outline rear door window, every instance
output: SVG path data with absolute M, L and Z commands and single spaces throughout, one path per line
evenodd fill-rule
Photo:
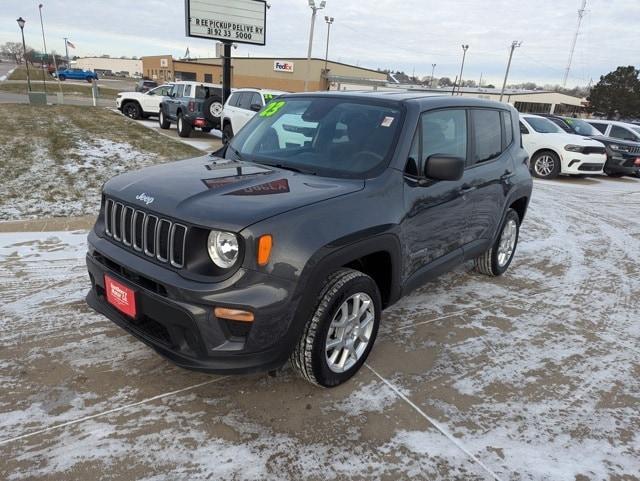
M 256 92 L 254 92 L 251 98 L 250 105 L 259 105 L 261 108 L 263 105 L 262 98 L 260 94 Z
M 499 110 L 486 109 L 474 109 L 470 111 L 473 124 L 473 149 L 471 165 L 491 160 L 499 156 L 502 152 L 502 127 Z
M 184 87 L 186 87 L 182 84 L 178 85 L 176 85 L 174 89 L 175 95 L 175 97 L 182 97 L 184 92 Z
M 503 147 L 505 148 L 511 145 L 513 138 L 513 127 L 511 113 L 504 111 L 501 114 L 504 133 L 504 139 Z

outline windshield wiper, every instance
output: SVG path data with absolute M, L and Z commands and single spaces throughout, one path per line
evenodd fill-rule
M 315 172 L 302 170 L 296 167 L 291 166 L 280 163 L 276 164 L 272 163 L 260 162 L 261 164 L 285 170 L 288 170 L 293 172 L 305 174 L 310 175 L 317 175 Z

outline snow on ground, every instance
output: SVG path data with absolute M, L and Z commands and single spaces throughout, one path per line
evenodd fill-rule
M 636 215 L 640 181 L 598 178 L 535 182 L 534 195 L 513 266 L 503 278 L 492 279 L 475 274 L 468 263 L 415 292 L 385 312 L 378 340 L 366 367 L 350 383 L 332 390 L 319 390 L 296 378 L 288 368 L 275 378 L 265 376 L 211 377 L 177 368 L 97 314 L 92 313 L 82 301 L 89 284 L 84 267 L 85 233 L 0 234 L 0 380 L 4 389 L 0 395 L 0 477 L 13 480 L 94 478 L 151 480 L 202 479 L 483 479 L 576 481 L 608 479 L 638 480 L 640 471 L 640 298 L 640 220 Z
M 8 77 L 10 77 L 13 72 L 16 69 L 14 68 L 10 70 L 4 75 L 0 76 L 0 82 L 6 81 Z

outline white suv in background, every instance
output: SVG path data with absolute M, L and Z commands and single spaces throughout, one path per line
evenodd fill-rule
M 157 116 L 159 113 L 159 104 L 171 91 L 173 87 L 173 82 L 159 86 L 144 93 L 138 92 L 119 92 L 116 99 L 116 107 L 126 116 L 133 119 L 145 118 L 151 116 Z
M 530 155 L 531 172 L 537 178 L 552 179 L 561 174 L 587 174 L 602 173 L 607 159 L 605 146 L 597 141 L 587 138 L 566 133 L 554 123 L 546 118 L 534 115 L 525 114 L 520 116 L 520 128 L 524 147 Z
M 627 141 L 640 142 L 640 125 L 631 124 L 619 121 L 601 120 L 593 120 L 589 119 L 585 120 L 605 136 Z
M 226 143 L 259 111 L 274 98 L 288 92 L 273 90 L 267 90 L 252 88 L 236 89 L 226 101 L 222 115 L 223 119 L 223 142 Z

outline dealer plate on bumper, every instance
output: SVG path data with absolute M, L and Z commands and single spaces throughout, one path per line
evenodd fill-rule
M 110 304 L 121 312 L 130 317 L 135 318 L 137 313 L 136 308 L 136 302 L 134 290 L 115 280 L 106 274 L 104 277 L 105 288 L 107 300 Z

